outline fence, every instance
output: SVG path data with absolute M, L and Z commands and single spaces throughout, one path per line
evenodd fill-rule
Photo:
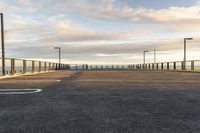
M 71 70 L 127 70 L 128 69 L 128 65 L 95 65 L 81 64 L 71 64 L 70 67 Z
M 98 65 L 78 64 L 61 64 L 57 63 L 40 61 L 31 60 L 27 60 L 8 58 L 6 58 L 4 59 L 5 63 L 5 75 L 9 75 L 22 74 L 39 72 L 43 72 L 55 70 L 62 70 L 66 69 L 71 70 L 143 70 L 188 70 L 192 71 L 199 70 L 200 72 L 200 60 L 186 61 L 187 62 L 182 61 L 170 62 L 152 63 L 142 64 L 122 65 Z M 0 58 L 0 76 L 4 75 L 2 71 L 2 58 Z
M 57 70 L 70 69 L 70 66 L 66 64 L 62 64 L 50 62 L 39 61 L 31 60 L 24 60 L 20 59 L 6 58 L 4 59 L 0 58 L 0 76 L 4 75 L 2 71 L 2 60 L 6 61 L 5 62 L 5 75 L 23 74 L 29 73 L 42 72 L 54 70 Z
M 199 70 L 200 72 L 200 60 L 192 60 L 194 61 L 189 61 L 183 62 L 185 61 L 166 62 L 154 63 L 141 64 L 123 65 L 89 65 L 85 64 L 83 65 L 73 64 L 75 65 L 70 65 L 70 69 L 73 70 L 143 70 L 141 69 L 148 70 L 187 70 L 192 71 Z
M 138 69 L 153 70 L 189 70 L 191 71 L 200 70 L 200 60 L 192 60 L 194 61 L 189 61 L 183 62 L 185 61 L 168 62 L 154 63 L 140 64 L 132 65 L 128 65 L 128 69 Z

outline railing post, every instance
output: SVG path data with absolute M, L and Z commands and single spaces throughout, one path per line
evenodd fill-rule
M 56 69 L 54 70 L 58 70 L 58 63 L 55 63 Z
M 41 61 L 39 61 L 39 72 L 41 72 Z
M 35 71 L 35 61 L 32 61 L 32 73 L 36 72 Z
M 194 70 L 194 61 L 191 61 L 191 70 Z
M 23 74 L 25 74 L 27 69 L 26 60 L 23 60 Z
M 169 70 L 169 62 L 167 62 L 167 70 Z
M 54 63 L 52 63 L 51 66 L 50 70 L 52 70 L 53 69 L 54 71 Z
M 60 70 L 62 70 L 62 64 L 60 64 Z
M 88 65 L 86 63 L 86 70 L 88 70 Z M 66 67 L 63 68 L 66 69 Z
M 161 68 L 163 71 L 164 67 L 164 64 L 162 62 L 161 64 Z
M 152 69 L 154 69 L 154 63 L 152 63 Z
M 11 59 L 11 74 L 14 75 L 15 73 L 15 59 Z
M 182 70 L 186 70 L 185 64 L 187 64 L 183 61 L 181 62 Z
M 157 71 L 159 68 L 159 63 L 157 63 Z
M 48 71 L 52 70 L 51 69 L 51 65 L 53 64 L 49 62 L 49 66 Z
M 174 62 L 174 70 L 176 70 L 176 62 Z
M 48 70 L 47 69 L 47 64 L 48 63 L 44 62 L 44 71 Z

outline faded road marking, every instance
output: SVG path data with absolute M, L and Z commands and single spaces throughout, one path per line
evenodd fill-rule
M 70 75 L 65 76 L 68 78 L 69 78 L 72 76 Z
M 21 94 L 19 95 L 24 94 L 30 94 L 37 93 L 42 91 L 42 89 L 0 89 L 0 95 L 16 95 Z

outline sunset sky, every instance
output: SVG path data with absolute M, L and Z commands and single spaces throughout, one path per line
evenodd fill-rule
M 118 63 L 121 64 L 142 63 L 143 59 L 143 51 L 146 50 L 152 51 L 147 54 L 147 62 L 153 62 L 153 49 L 157 49 L 157 61 L 178 61 L 183 60 L 183 37 L 193 37 L 194 41 L 188 41 L 188 60 L 200 59 L 200 1 L 196 0 L 0 0 L 0 12 L 4 13 L 6 48 L 6 57 L 36 59 L 52 61 L 56 61 L 57 55 L 57 51 L 53 49 L 56 46 L 62 47 L 62 54 L 63 62 L 67 63 L 112 64 Z

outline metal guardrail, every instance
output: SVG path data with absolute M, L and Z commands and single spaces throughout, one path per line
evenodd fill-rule
M 200 70 L 200 60 L 193 60 L 191 61 L 185 61 L 187 62 L 182 61 L 168 62 L 152 63 L 142 64 L 128 65 L 128 69 L 138 69 L 153 70 L 187 70 L 191 71 Z
M 71 70 L 128 70 L 128 65 L 95 65 L 81 64 L 71 64 L 70 67 Z
M 141 64 L 123 65 L 98 65 L 78 64 L 62 64 L 51 62 L 40 61 L 32 60 L 28 60 L 9 58 L 5 58 L 5 75 L 9 75 L 22 74 L 40 72 L 45 72 L 55 70 L 66 70 L 64 69 L 71 70 L 106 70 L 110 71 L 115 70 L 188 70 L 192 71 L 199 70 L 200 72 L 200 60 L 195 60 L 189 61 L 183 62 L 185 61 L 166 62 L 154 63 Z M 2 58 L 0 58 L 0 76 L 2 76 Z
M 44 72 L 54 70 L 59 70 L 70 69 L 70 66 L 67 64 L 62 64 L 51 62 L 40 61 L 30 60 L 17 59 L 11 58 L 4 58 L 5 64 L 5 75 L 10 75 L 21 74 L 31 73 L 40 72 Z M 2 58 L 0 58 L 0 76 L 3 76 L 4 74 L 2 72 Z
M 193 61 L 189 61 L 183 62 L 185 61 L 166 62 L 153 63 L 141 64 L 123 65 L 96 65 L 78 64 L 70 65 L 70 69 L 73 70 L 187 70 L 192 71 L 199 70 L 200 72 L 200 60 L 191 60 Z

